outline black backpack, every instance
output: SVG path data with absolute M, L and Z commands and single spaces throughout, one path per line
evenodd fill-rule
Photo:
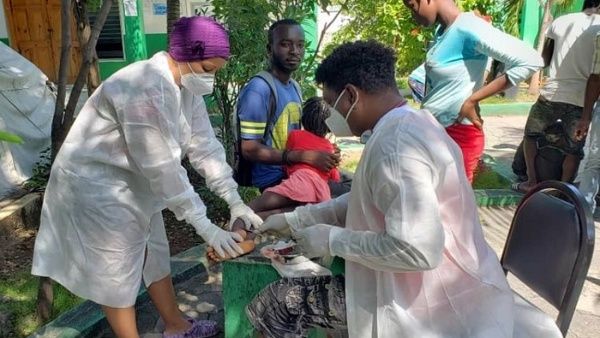
M 242 154 L 241 143 L 241 128 L 237 111 L 233 115 L 233 120 L 232 124 L 234 132 L 233 161 L 233 177 L 239 186 L 245 186 L 249 187 L 253 186 L 252 181 L 252 171 L 253 163 L 244 158 Z M 268 135 L 273 139 L 272 128 L 275 121 L 273 121 L 276 113 L 278 96 L 273 75 L 267 71 L 262 71 L 252 77 L 253 78 L 257 77 L 262 79 L 268 84 L 271 93 L 270 97 L 269 108 L 265 130 L 261 142 L 265 143 Z M 300 98 L 302 99 L 302 92 L 300 86 L 295 80 L 291 79 L 291 81 Z

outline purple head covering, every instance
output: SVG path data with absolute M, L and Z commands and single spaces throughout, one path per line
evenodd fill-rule
M 229 59 L 230 53 L 228 34 L 224 26 L 217 22 L 212 18 L 200 16 L 195 16 L 191 17 L 182 17 L 174 23 L 173 27 L 169 40 L 169 53 L 174 60 L 182 62 L 187 61 L 197 61 L 215 57 Z

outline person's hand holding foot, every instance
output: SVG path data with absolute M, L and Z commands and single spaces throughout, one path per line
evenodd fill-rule
M 243 222 L 242 224 L 242 228 L 233 229 L 231 230 L 238 234 L 242 237 L 243 241 L 238 243 L 239 247 L 242 249 L 243 253 L 242 255 L 249 253 L 254 250 L 255 246 L 254 239 L 250 238 L 251 233 L 246 232 L 243 228 Z M 224 256 L 219 255 L 212 246 L 208 246 L 206 250 L 206 255 L 209 261 L 216 263 L 226 260 L 232 259 L 232 257 L 227 254 Z M 233 227 L 235 228 L 235 223 Z

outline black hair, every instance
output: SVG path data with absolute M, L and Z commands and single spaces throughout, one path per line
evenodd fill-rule
M 273 36 L 274 32 L 278 27 L 283 26 L 289 25 L 292 26 L 300 26 L 300 23 L 293 19 L 282 19 L 275 22 L 269 27 L 268 32 L 268 44 L 272 46 L 273 40 Z
M 329 132 L 329 129 L 325 123 L 325 119 L 327 119 L 330 115 L 328 107 L 324 101 L 321 97 L 312 97 L 306 101 L 303 106 L 302 113 L 301 122 L 304 129 L 318 136 L 323 137 Z
M 325 85 L 336 92 L 341 92 L 346 84 L 352 84 L 360 88 L 368 93 L 372 93 L 382 89 L 396 87 L 395 72 L 395 66 L 396 58 L 394 50 L 379 43 L 373 40 L 367 41 L 360 41 L 345 43 L 336 48 L 318 67 L 316 71 L 316 83 Z
M 599 7 L 600 5 L 600 0 L 585 0 L 583 6 L 582 10 L 584 10 L 590 8 Z

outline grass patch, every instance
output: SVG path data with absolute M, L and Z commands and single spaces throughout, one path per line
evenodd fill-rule
M 11 314 L 14 331 L 14 335 L 18 337 L 24 337 L 33 333 L 39 327 L 36 314 L 36 304 L 39 278 L 31 275 L 26 271 L 15 276 L 5 279 L 0 279 L 0 295 L 2 295 L 2 302 L 0 302 L 0 312 Z M 51 321 L 64 312 L 71 309 L 85 300 L 74 295 L 58 284 L 54 282 L 54 300 Z
M 493 170 L 485 163 L 481 162 L 478 167 L 475 173 L 474 178 L 473 185 L 473 189 L 508 189 L 510 186 L 510 181 L 498 173 Z M 355 157 L 342 162 L 340 165 L 340 169 L 348 171 L 354 173 L 358 164 L 360 157 Z
M 354 173 L 355 172 L 360 159 L 360 157 L 356 158 L 350 159 L 341 163 L 339 168 L 342 170 L 343 170 Z
M 487 98 L 481 101 L 480 104 L 501 104 L 505 103 L 528 102 L 535 102 L 537 99 L 537 95 L 533 95 L 528 93 L 526 89 L 520 88 L 515 98 L 513 99 L 509 98 L 499 95 L 495 95 Z
M 254 199 L 260 196 L 261 194 L 258 188 L 252 187 L 243 187 L 239 186 L 238 191 L 241 197 L 246 204 L 253 200 Z

